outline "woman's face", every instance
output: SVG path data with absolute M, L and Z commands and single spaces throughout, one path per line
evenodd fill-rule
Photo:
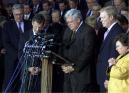
M 124 46 L 120 41 L 117 41 L 116 44 L 116 51 L 121 55 L 125 54 L 128 50 L 128 46 Z

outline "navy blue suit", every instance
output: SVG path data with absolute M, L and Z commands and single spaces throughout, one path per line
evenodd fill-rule
M 16 23 L 14 20 L 11 20 L 6 23 L 5 24 L 3 28 L 4 32 L 3 30 L 4 33 L 3 34 L 4 46 L 7 51 L 5 55 L 5 68 L 4 83 L 3 88 L 5 91 L 5 87 L 6 89 L 8 83 L 9 83 L 11 77 L 14 72 L 15 69 L 19 61 L 18 57 L 20 57 L 21 53 L 20 53 L 22 50 L 24 46 L 24 43 L 27 38 L 28 37 L 24 35 L 26 35 L 26 31 L 30 31 L 28 30 L 31 29 L 31 25 L 30 22 L 26 21 L 22 21 L 24 22 L 24 33 L 22 33 L 20 32 Z M 10 91 L 14 90 L 12 89 L 8 90 Z M 15 90 L 14 88 L 15 93 L 17 90 L 17 89 Z M 22 38 L 24 39 L 21 39 Z
M 97 79 L 98 83 L 100 86 L 100 90 L 101 92 L 105 91 L 104 85 L 104 81 L 107 79 L 106 74 L 106 69 L 108 66 L 108 59 L 112 57 L 116 58 L 118 55 L 117 51 L 115 49 L 115 42 L 113 42 L 115 36 L 123 32 L 124 32 L 120 25 L 117 23 L 111 28 L 111 29 L 107 36 L 103 42 L 101 46 L 98 58 L 97 69 Z

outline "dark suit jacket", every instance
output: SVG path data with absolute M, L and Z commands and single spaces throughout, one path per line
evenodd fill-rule
M 2 28 L 0 26 L 0 51 L 3 47 L 3 43 L 2 36 Z
M 107 79 L 106 76 L 106 69 L 108 65 L 108 59 L 112 57 L 116 58 L 118 55 L 117 51 L 114 49 L 116 49 L 115 46 L 115 42 L 113 41 L 116 35 L 120 34 L 120 33 L 124 32 L 120 25 L 118 23 L 114 25 L 111 29 L 107 36 L 103 42 L 101 46 L 98 58 L 97 71 L 97 80 L 99 85 L 100 83 L 100 89 L 102 86 L 102 91 L 104 91 L 104 80 Z
M 24 19 L 24 20 L 28 20 L 31 21 L 34 15 L 33 12 L 30 12 L 29 18 L 28 19 Z
M 1 73 L 0 82 L 0 91 L 1 91 L 4 77 L 3 75 L 4 73 L 4 54 L 2 53 L 0 53 L 0 73 Z M 4 48 L 3 45 L 2 32 L 2 28 L 0 27 L 0 52 L 1 52 L 2 49 Z
M 39 4 L 37 5 L 39 5 L 36 12 L 35 10 L 34 12 L 34 4 L 31 4 L 30 7 L 31 7 L 34 14 L 35 14 L 42 10 L 42 3 L 40 1 Z
M 55 40 L 56 38 L 57 43 L 61 43 L 62 41 L 63 36 L 65 27 L 63 24 L 56 23 L 52 23 L 50 26 L 50 31 L 49 32 L 50 34 L 54 34 L 55 36 Z
M 24 42 L 27 38 L 26 34 L 27 32 L 31 27 L 30 22 L 26 21 L 24 21 L 24 33 L 21 33 L 18 29 L 16 22 L 13 20 L 11 20 L 7 22 L 4 25 L 3 30 L 4 46 L 7 51 L 5 55 L 5 77 L 4 86 L 2 87 L 6 88 L 9 81 L 11 77 L 13 72 L 17 65 L 19 60 L 18 61 L 18 56 L 20 56 L 20 52 L 21 52 L 24 46 Z M 22 38 L 24 39 L 21 39 Z
M 73 93 L 76 92 L 82 92 L 86 91 L 87 87 L 86 85 L 90 84 L 95 83 L 95 65 L 94 61 L 95 45 L 95 32 L 91 27 L 84 23 L 83 23 L 78 30 L 75 35 L 75 38 L 71 41 L 70 42 L 71 32 L 72 32 L 69 28 L 65 31 L 63 41 L 64 45 L 63 52 L 63 56 L 70 61 L 70 62 L 75 64 L 74 67 L 75 71 L 69 74 L 65 74 L 65 82 L 67 87 L 68 88 L 72 87 L 72 89 L 71 89 Z M 70 82 L 69 83 L 66 83 L 67 82 L 68 78 L 70 78 Z M 67 91 L 71 92 L 71 91 L 66 89 L 65 91 Z M 71 86 L 70 84 L 71 81 Z
M 21 88 L 20 92 L 23 93 L 28 92 L 32 93 L 31 92 L 39 93 L 41 88 L 40 89 L 41 84 L 40 86 L 41 82 L 41 74 L 36 75 L 32 76 L 29 74 L 31 73 L 27 72 L 27 69 L 30 67 L 40 67 L 41 69 L 41 62 L 40 58 L 33 55 L 33 58 L 32 56 L 28 56 L 28 54 L 24 56 L 25 57 L 21 59 L 25 61 L 21 61 L 24 62 L 25 62 L 25 63 L 22 68 L 23 71 L 22 76 L 22 80 L 26 81 L 21 83 Z M 26 34 L 25 38 L 26 37 L 28 39 L 26 39 L 25 43 L 26 41 L 29 42 L 30 45 L 32 45 L 32 44 L 35 40 L 37 36 L 38 35 L 34 35 L 33 32 L 33 31 L 31 28 Z M 26 60 L 27 61 L 24 60 L 25 58 Z M 30 83 L 31 85 L 32 86 L 29 85 Z M 29 86 L 29 90 L 28 88 Z M 30 78 L 31 77 L 31 80 Z
M 65 24 L 65 20 L 64 19 L 65 13 L 66 13 L 68 9 L 65 9 L 62 13 L 60 21 L 61 21 L 61 23 Z M 61 11 L 60 10 L 60 12 L 61 12 Z

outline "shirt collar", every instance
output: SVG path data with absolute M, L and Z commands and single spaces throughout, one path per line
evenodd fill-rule
M 83 21 L 82 20 L 80 24 L 76 30 L 76 33 L 82 24 L 83 22 Z
M 33 35 L 37 35 L 37 34 L 33 29 Z
M 129 27 L 127 30 L 127 33 L 129 33 Z
M 117 21 L 113 23 L 108 29 L 109 32 L 113 26 L 117 23 Z

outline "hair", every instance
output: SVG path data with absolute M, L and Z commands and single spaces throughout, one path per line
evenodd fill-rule
M 24 6 L 29 6 L 30 9 L 31 7 L 31 5 L 27 3 L 25 3 Z
M 102 7 L 97 3 L 95 3 L 92 7 L 93 11 L 95 7 L 96 9 L 97 7 L 98 12 Z
M 118 15 L 117 9 L 113 6 L 108 6 L 103 8 L 99 11 L 101 12 L 105 12 L 104 11 L 110 16 L 113 16 L 115 20 L 117 17 L 117 13 Z
M 128 46 L 129 46 L 129 37 L 127 33 L 122 33 L 118 35 L 117 35 L 114 40 L 115 42 L 119 41 L 123 44 L 121 45 Z
M 88 3 L 88 1 L 90 2 L 97 3 L 99 3 L 95 0 L 91 0 L 86 0 L 86 3 Z
M 24 9 L 24 5 L 22 4 L 14 4 L 12 8 L 12 10 L 23 9 Z
M 68 0 L 71 1 L 77 4 L 78 2 L 78 0 Z
M 60 17 L 61 15 L 59 10 L 53 10 L 51 14 L 55 13 L 59 13 L 58 14 Z
M 50 22 L 51 21 L 51 17 L 48 12 L 49 11 L 41 11 L 37 14 L 42 14 L 40 15 L 44 16 L 45 20 L 46 21 Z
M 128 24 L 128 20 L 124 15 L 120 14 L 121 15 L 117 15 L 117 18 L 121 25 L 122 24 Z
M 81 21 L 82 19 L 82 15 L 80 11 L 80 10 L 75 9 L 71 9 L 67 11 L 65 15 L 65 21 L 66 19 L 66 18 L 70 16 L 73 17 L 73 20 L 77 20 L 75 19 L 80 18 Z
M 42 1 L 42 4 L 48 4 L 48 6 L 51 6 L 51 3 L 50 2 L 46 0 L 47 1 Z
M 122 3 L 124 2 L 125 4 L 125 0 L 119 0 L 121 4 Z M 115 0 L 111 1 L 113 2 L 114 5 Z
M 57 3 L 61 4 L 59 3 L 64 3 L 66 6 L 68 2 L 66 1 L 68 0 L 61 0 Z
M 96 24 L 96 17 L 94 16 L 88 16 L 87 18 L 86 16 L 85 23 L 86 23 L 92 27 L 95 28 Z
M 43 15 L 41 14 L 37 14 L 32 18 L 32 22 L 36 22 L 35 21 L 38 23 L 44 23 L 45 21 L 45 19 Z

